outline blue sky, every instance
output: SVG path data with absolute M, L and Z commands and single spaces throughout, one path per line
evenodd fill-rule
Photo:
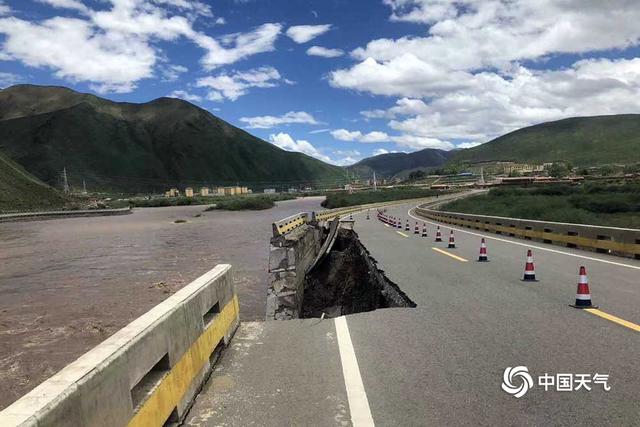
M 640 6 L 635 0 L 511 0 L 321 0 L 307 1 L 249 0 L 0 0 L 0 86 L 22 83 L 62 85 L 119 101 L 145 102 L 165 95 L 184 98 L 284 149 L 300 151 L 342 166 L 377 153 L 435 148 L 448 149 L 473 146 L 526 125 L 573 116 L 640 112 Z

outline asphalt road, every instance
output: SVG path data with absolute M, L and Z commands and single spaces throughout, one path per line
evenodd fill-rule
M 367 222 L 362 214 L 354 216 L 359 237 L 384 272 L 418 305 L 414 308 L 381 310 L 345 316 L 349 338 L 336 346 L 327 341 L 336 334 L 340 339 L 340 320 L 297 320 L 295 330 L 288 321 L 250 324 L 263 335 L 258 346 L 243 346 L 242 341 L 234 344 L 212 376 L 212 381 L 223 381 L 229 389 L 205 390 L 195 404 L 188 425 L 297 425 L 302 418 L 309 425 L 349 425 L 352 418 L 356 425 L 408 425 L 640 425 L 640 332 L 589 312 L 569 307 L 574 303 L 579 266 L 586 265 L 593 301 L 606 314 L 640 325 L 640 261 L 627 259 L 455 228 L 456 249 L 446 249 L 450 227 L 441 226 L 445 243 L 434 243 L 435 225 L 429 222 L 427 239 L 413 235 L 414 218 L 409 233 L 388 227 L 373 218 Z M 591 390 L 556 391 L 555 386 L 546 391 L 538 382 L 539 375 L 571 374 L 608 375 L 609 392 L 601 384 L 587 383 Z M 506 367 L 526 366 L 534 384 L 519 400 L 500 388 Z M 538 283 L 521 282 L 527 248 L 533 248 Z M 490 263 L 477 263 L 481 235 L 486 237 Z M 212 394 L 223 395 L 253 393 L 257 398 L 212 400 Z M 407 219 L 410 205 L 389 208 L 389 214 Z M 327 403 L 327 398 L 343 402 L 346 393 L 348 413 Z M 281 398 L 268 391 L 285 390 L 294 398 Z M 344 350 L 352 347 L 355 365 Z M 242 326 L 239 337 L 246 333 L 247 324 Z M 320 384 L 318 392 L 308 385 Z

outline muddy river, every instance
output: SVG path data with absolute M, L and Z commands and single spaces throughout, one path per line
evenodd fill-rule
M 233 264 L 242 320 L 263 320 L 265 312 L 269 239 L 271 235 L 271 222 L 301 211 L 320 210 L 321 197 L 281 202 L 271 210 L 252 212 L 202 212 L 204 207 L 200 206 L 136 209 L 132 215 L 108 217 L 75 218 L 0 224 L 0 410 L 60 369 L 171 294 L 219 263 Z M 186 223 L 174 224 L 175 219 L 185 219 Z

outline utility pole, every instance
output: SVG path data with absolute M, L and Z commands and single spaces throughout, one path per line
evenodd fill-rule
M 66 171 L 66 167 L 64 167 L 63 170 L 63 190 L 64 194 L 69 194 L 70 192 L 70 190 L 67 175 Z
M 377 187 L 376 174 L 374 170 L 373 175 L 373 190 L 376 191 L 377 191 Z
M 83 180 L 83 195 L 87 195 L 86 183 L 84 179 Z

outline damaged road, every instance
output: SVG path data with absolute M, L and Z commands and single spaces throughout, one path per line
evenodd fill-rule
M 340 229 L 335 243 L 330 253 L 307 275 L 305 282 L 301 318 L 313 318 L 325 316 L 331 318 L 343 315 L 376 310 L 380 308 L 399 307 L 415 307 L 416 305 L 398 286 L 386 277 L 383 271 L 377 268 L 377 263 L 358 239 L 356 231 L 345 229 Z

